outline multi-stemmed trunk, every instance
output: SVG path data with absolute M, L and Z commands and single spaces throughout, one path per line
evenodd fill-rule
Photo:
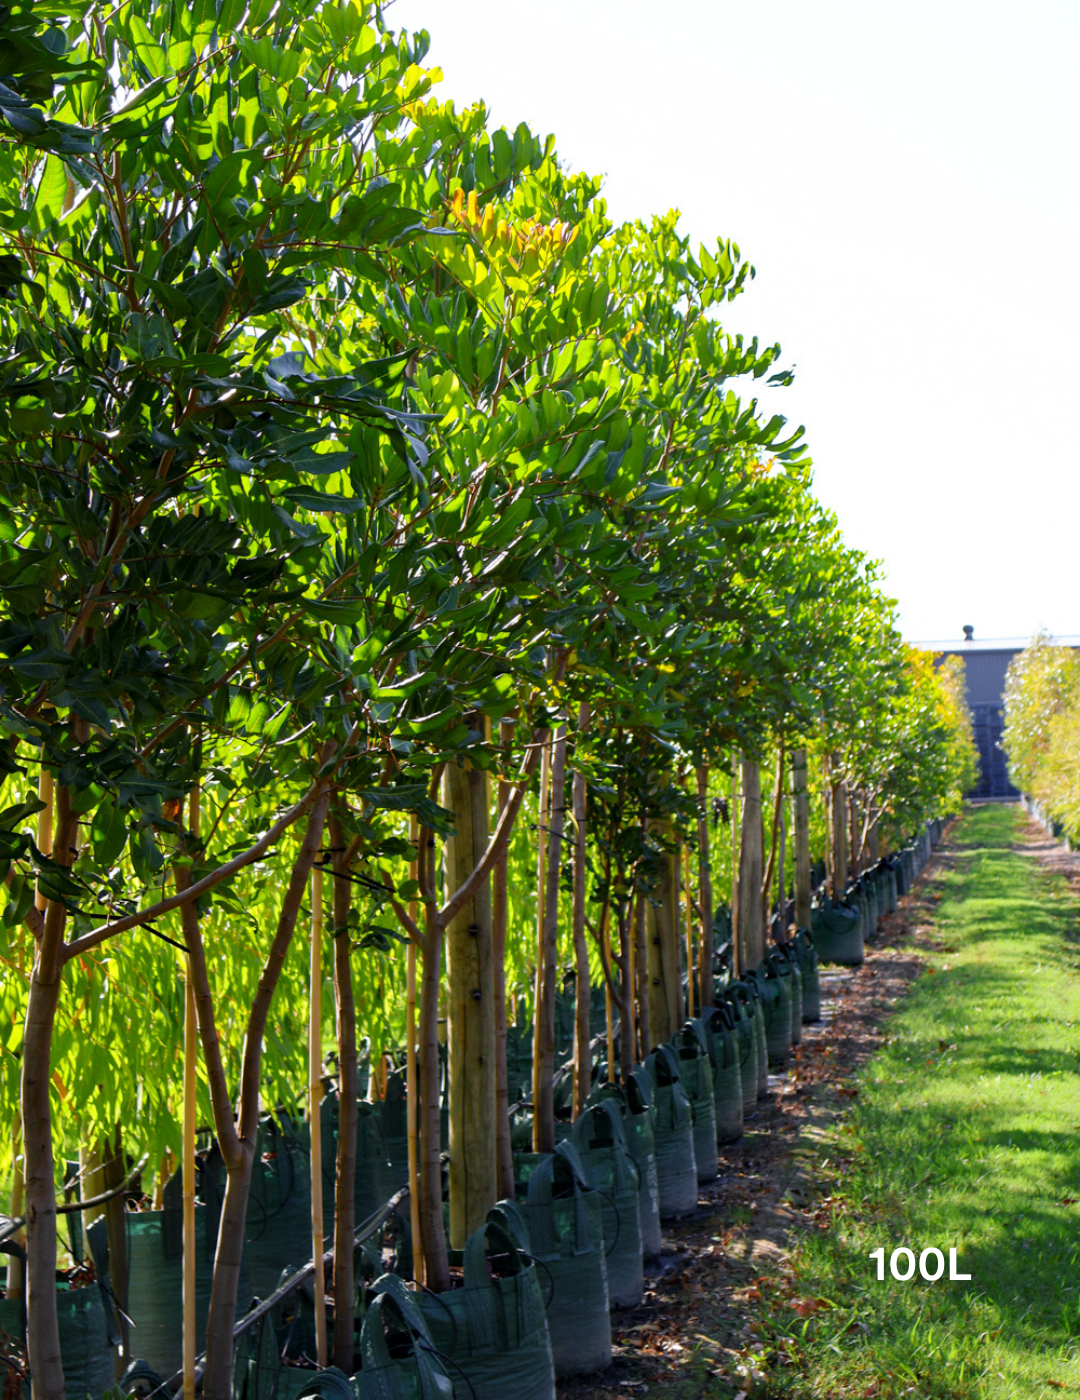
M 195 905 L 191 900 L 180 908 L 196 1000 L 198 1025 L 209 1082 L 215 1129 L 227 1172 L 219 1229 L 206 1331 L 206 1359 L 202 1393 L 206 1400 L 230 1400 L 233 1362 L 233 1331 L 236 1319 L 247 1210 L 258 1129 L 262 1045 L 271 1004 L 294 933 L 310 875 L 321 842 L 329 795 L 324 786 L 315 798 L 282 902 L 277 925 L 248 1017 L 241 1065 L 240 1088 L 235 1117 L 220 1047 L 202 937 Z

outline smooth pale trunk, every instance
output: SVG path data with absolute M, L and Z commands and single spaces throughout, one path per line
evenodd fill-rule
M 406 1096 L 408 1175 L 411 1241 L 414 1279 L 422 1287 L 425 1282 L 424 1258 L 421 1243 L 419 1173 L 419 1102 L 418 1063 L 416 1047 L 417 1021 L 417 943 L 411 937 L 406 952 Z M 409 840 L 418 856 L 410 863 L 410 879 L 417 883 L 419 877 L 419 826 L 417 816 L 410 817 Z M 349 1366 L 345 1367 L 335 1357 L 335 1364 L 348 1375 L 352 1368 L 352 1323 L 350 1306 L 349 1337 Z M 414 898 L 409 905 L 409 915 L 415 925 L 419 926 L 419 903 Z M 343 1303 L 336 1300 L 335 1306 L 339 1311 Z
M 714 954 L 710 835 L 708 820 L 708 766 L 702 765 L 697 770 L 699 861 L 699 900 L 701 920 L 701 930 L 698 953 L 698 969 L 699 1003 L 703 1014 L 714 1005 L 713 958 Z
M 795 922 L 797 928 L 809 929 L 811 925 L 811 904 L 812 900 L 811 877 L 809 780 L 806 749 L 794 749 L 792 756 L 792 777 L 794 793 Z
M 490 879 L 485 881 L 446 926 L 450 1127 L 450 1246 L 462 1250 L 469 1236 L 483 1224 L 497 1197 L 496 1156 L 495 996 Z M 486 773 L 468 764 L 449 763 L 443 773 L 443 804 L 454 814 L 455 828 L 445 845 L 445 887 L 449 893 L 463 885 L 479 863 L 489 841 L 489 799 Z
M 763 844 L 759 765 L 754 760 L 742 759 L 743 806 L 739 869 L 739 933 L 740 967 L 744 970 L 756 969 L 764 954 L 764 933 L 762 916 Z

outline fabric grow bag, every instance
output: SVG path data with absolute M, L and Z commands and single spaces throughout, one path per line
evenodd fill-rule
M 798 958 L 801 978 L 802 1006 L 802 1019 L 804 1023 L 817 1022 L 821 1017 L 820 984 L 818 972 L 818 955 L 809 931 L 804 928 L 797 931 L 792 945 Z
M 182 1218 L 174 1224 L 171 1211 L 127 1212 L 125 1219 L 128 1266 L 128 1312 L 134 1328 L 133 1343 L 152 1369 L 167 1377 L 181 1366 L 183 1303 L 182 1274 Z M 211 1289 L 217 1230 L 217 1215 L 208 1205 L 196 1204 L 196 1349 L 202 1351 Z M 245 1250 L 241 1264 L 238 1292 L 238 1317 L 246 1313 L 251 1297 L 250 1277 Z
M 531 1154 L 529 1174 L 517 1208 L 527 1229 L 531 1253 L 550 1277 L 551 1291 L 545 1310 L 556 1379 L 603 1370 L 611 1363 L 612 1347 L 601 1194 L 590 1186 L 573 1144 L 564 1140 L 552 1154 Z
M 802 978 L 796 951 L 793 942 L 777 943 L 774 956 L 787 965 L 790 971 L 791 981 L 791 1004 L 790 1037 L 793 1047 L 801 1042 L 802 1036 L 803 1008 Z
M 651 1259 L 659 1256 L 663 1244 L 659 1213 L 659 1195 L 655 1148 L 654 1124 L 650 1100 L 651 1086 L 643 1069 L 633 1070 L 625 1086 L 609 1083 L 602 1084 L 593 1094 L 592 1100 L 599 1103 L 610 1099 L 620 1111 L 626 1144 L 639 1174 L 639 1218 L 644 1258 Z
M 739 1056 L 740 1080 L 744 1121 L 755 1110 L 758 1093 L 758 1042 L 753 1003 L 743 983 L 732 983 L 723 993 L 723 1002 L 729 1007 L 732 1020 L 732 1027 Z
M 812 937 L 820 962 L 852 966 L 860 966 L 864 959 L 864 945 L 858 910 L 851 905 L 835 903 L 828 899 L 812 910 Z
M 792 993 L 790 966 L 773 955 L 767 955 L 752 975 L 760 994 L 765 1020 L 766 1044 L 769 1068 L 776 1070 L 782 1069 L 790 1056 L 791 1042 Z
M 491 1218 L 467 1240 L 463 1261 L 464 1286 L 438 1294 L 423 1291 L 415 1295 L 438 1353 L 447 1359 L 455 1400 L 505 1400 L 509 1390 L 515 1400 L 555 1400 L 555 1381 L 551 1347 L 537 1267 L 499 1219 Z M 544 1292 L 551 1290 L 545 1275 Z
M 736 1141 L 743 1133 L 743 1102 L 740 1048 L 734 1027 L 734 1013 L 730 1005 L 724 1002 L 710 1010 L 695 1023 L 707 1049 L 712 1067 L 717 1143 L 722 1145 Z
M 645 1063 L 651 1085 L 660 1217 L 664 1219 L 684 1215 L 696 1209 L 698 1200 L 696 1159 L 694 1154 L 693 1115 L 690 1101 L 680 1081 L 678 1059 L 670 1046 L 662 1045 L 651 1052 Z
M 585 1108 L 573 1125 L 572 1142 L 590 1185 L 600 1193 L 610 1306 L 632 1308 L 641 1304 L 643 1293 L 643 1252 L 639 1206 L 640 1174 L 626 1143 L 620 1110 L 614 1099 L 607 1098 Z
M 396 1191 L 397 1173 L 391 1163 L 383 1126 L 383 1113 L 381 1105 L 358 1099 L 357 1107 L 356 1162 L 354 1178 L 354 1198 L 355 1220 L 358 1225 L 369 1219 Z M 323 1174 L 324 1232 L 332 1241 L 338 1136 L 339 1102 L 337 1092 L 326 1094 L 321 1107 Z M 295 1263 L 306 1256 L 302 1255 L 286 1262 Z M 310 1238 L 305 1253 L 310 1258 Z M 306 1234 L 312 1233 L 309 1220 Z
M 105 1307 L 100 1287 L 92 1285 L 72 1290 L 58 1286 L 56 1301 L 60 1351 L 66 1393 L 73 1400 L 99 1400 L 116 1385 L 114 1354 L 110 1340 Z M 0 1295 L 0 1328 L 13 1340 L 25 1345 L 25 1310 L 22 1298 L 7 1299 Z M 3 1387 L 12 1386 L 11 1394 L 30 1398 L 30 1386 L 26 1381 L 17 1386 L 15 1374 L 5 1365 L 2 1370 Z
M 705 1183 L 715 1180 L 718 1173 L 716 1119 L 712 1065 L 700 1027 L 692 1023 L 683 1027 L 674 1038 L 672 1042 L 678 1056 L 680 1080 L 690 1101 L 693 1118 L 694 1151 L 698 1183 Z
M 431 1332 L 414 1296 L 397 1275 L 383 1275 L 374 1285 L 376 1293 L 365 1314 L 360 1341 L 360 1371 L 355 1380 L 361 1400 L 453 1400 L 453 1385 L 446 1369 L 437 1356 Z

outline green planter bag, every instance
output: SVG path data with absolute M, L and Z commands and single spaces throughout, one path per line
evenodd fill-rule
M 703 1017 L 692 1023 L 696 1027 L 709 1054 L 712 1070 L 717 1143 L 722 1145 L 736 1141 L 743 1133 L 743 1100 L 739 1045 L 734 1027 L 732 1007 L 725 1002 L 709 1010 Z
M 728 1007 L 732 1020 L 732 1027 L 739 1058 L 743 1119 L 755 1112 L 758 1094 L 758 1041 L 753 1006 L 745 987 L 742 983 L 733 983 L 724 991 L 723 1002 Z
M 802 1042 L 803 1000 L 802 978 L 797 954 L 793 942 L 785 942 L 776 945 L 775 956 L 789 967 L 791 979 L 791 1014 L 790 1035 L 792 1047 Z
M 601 1084 L 591 1098 L 596 1102 L 612 1101 L 621 1115 L 626 1144 L 639 1174 L 639 1217 L 644 1258 L 653 1259 L 661 1253 L 662 1239 L 659 1212 L 659 1197 L 654 1128 L 650 1098 L 651 1086 L 644 1071 L 640 1068 L 633 1071 L 625 1087 L 612 1083 Z
M 820 962 L 852 966 L 860 966 L 864 959 L 864 945 L 858 910 L 849 904 L 837 904 L 826 898 L 825 902 L 812 910 L 812 938 Z
M 361 1369 L 354 1379 L 360 1400 L 453 1400 L 453 1383 L 437 1356 L 431 1332 L 414 1296 L 397 1275 L 383 1275 L 374 1285 L 376 1295 L 365 1313 L 360 1342 Z
M 602 1371 L 611 1363 L 612 1347 L 601 1196 L 590 1185 L 572 1143 L 563 1141 L 552 1154 L 534 1154 L 522 1161 L 531 1168 L 518 1209 L 526 1225 L 532 1255 L 551 1278 L 551 1295 L 545 1310 L 556 1379 Z
M 818 974 L 818 956 L 809 931 L 804 928 L 797 931 L 793 944 L 799 963 L 801 979 L 802 1005 L 802 1019 L 805 1024 L 818 1021 L 821 1015 L 820 992 L 820 982 Z
M 692 1106 L 680 1081 L 678 1059 L 670 1046 L 662 1045 L 650 1053 L 645 1066 L 650 1080 L 659 1196 L 659 1212 L 661 1219 L 682 1216 L 695 1210 L 698 1204 L 697 1171 L 694 1147 Z
M 491 1218 L 468 1239 L 464 1253 L 464 1286 L 439 1294 L 422 1292 L 415 1295 L 438 1354 L 446 1359 L 455 1400 L 505 1400 L 509 1390 L 516 1400 L 555 1400 L 555 1382 L 550 1341 L 537 1268 L 499 1219 Z M 544 1286 L 546 1292 L 551 1287 L 545 1275 Z
M 765 1020 L 766 1044 L 769 1068 L 779 1070 L 784 1068 L 790 1056 L 791 1042 L 792 989 L 790 967 L 770 953 L 764 958 L 753 976 L 760 994 Z
M 100 1287 L 92 1285 L 72 1290 L 58 1287 L 56 1300 L 61 1359 L 66 1393 L 73 1400 L 98 1400 L 115 1386 L 114 1352 L 110 1342 L 105 1308 Z M 7 1299 L 0 1296 L 0 1328 L 14 1340 L 25 1343 L 25 1313 L 22 1299 Z M 29 1400 L 30 1386 L 25 1381 L 19 1386 L 16 1374 L 4 1364 L 3 1369 L 4 1392 Z
M 182 1212 L 162 1211 L 126 1212 L 125 1221 L 128 1264 L 128 1312 L 134 1328 L 133 1343 L 151 1368 L 163 1376 L 171 1376 L 182 1364 L 183 1289 L 182 1284 Z M 202 1350 L 210 1298 L 217 1233 L 217 1212 L 207 1205 L 196 1204 L 196 1298 L 197 1350 Z M 246 1250 L 241 1265 L 238 1293 L 238 1318 L 247 1311 L 252 1297 Z
M 672 1041 L 679 1058 L 679 1070 L 680 1080 L 690 1100 L 693 1117 L 694 1148 L 698 1183 L 705 1183 L 715 1180 L 718 1173 L 716 1119 L 712 1065 L 700 1028 L 691 1023 L 683 1027 Z
M 622 1115 L 616 1102 L 609 1097 L 585 1108 L 573 1125 L 572 1141 L 589 1183 L 599 1192 L 601 1200 L 609 1299 L 611 1307 L 634 1308 L 641 1304 L 644 1288 L 642 1239 L 639 1208 L 640 1174 L 625 1140 Z

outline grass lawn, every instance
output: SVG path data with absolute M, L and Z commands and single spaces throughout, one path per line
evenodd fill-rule
M 889 1024 L 889 1040 L 864 1069 L 857 1105 L 820 1151 L 833 1196 L 818 1209 L 824 1228 L 803 1238 L 795 1250 L 795 1283 L 763 1299 L 763 1345 L 786 1352 L 793 1364 L 772 1366 L 754 1395 L 809 1397 L 1003 1398 L 1080 1394 L 1080 910 L 1064 882 L 1016 848 L 1025 815 L 1016 807 L 987 807 L 969 810 L 950 837 L 957 850 L 946 855 L 930 886 L 940 896 L 933 922 L 939 951 Z M 947 1277 L 938 1283 L 894 1281 L 887 1258 L 900 1245 L 943 1250 Z M 971 1282 L 947 1282 L 950 1246 Z M 886 1281 L 878 1283 L 870 1252 L 885 1246 Z

